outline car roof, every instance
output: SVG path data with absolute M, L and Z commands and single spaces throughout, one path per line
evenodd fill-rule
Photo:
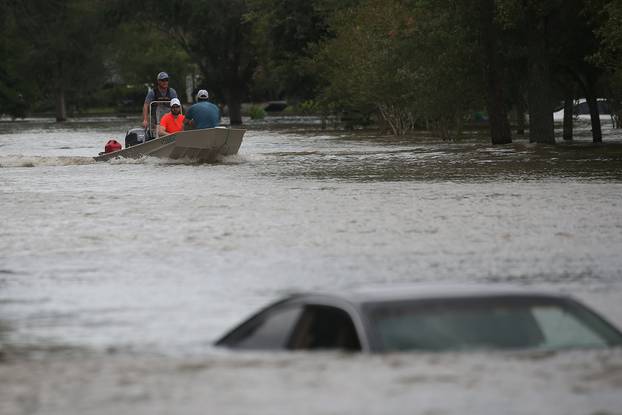
M 345 301 L 356 304 L 416 300 L 452 299 L 513 296 L 528 297 L 568 298 L 568 296 L 540 289 L 503 285 L 463 284 L 393 284 L 391 285 L 370 285 L 340 289 L 332 291 L 309 291 L 292 293 L 290 297 L 320 297 L 329 298 L 340 301 Z

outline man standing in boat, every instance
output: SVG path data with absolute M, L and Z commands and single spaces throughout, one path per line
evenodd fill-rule
M 157 76 L 155 88 L 149 90 L 147 94 L 143 108 L 143 128 L 147 128 L 149 121 L 148 119 L 149 115 L 149 107 L 152 101 L 168 101 L 178 97 L 176 92 L 173 88 L 169 88 L 169 75 L 165 72 L 160 72 Z
M 220 123 L 220 111 L 218 107 L 207 100 L 209 96 L 207 90 L 200 90 L 197 94 L 197 103 L 191 106 L 185 114 L 184 125 L 184 130 L 212 128 L 217 127 Z
M 182 131 L 184 126 L 183 124 L 184 116 L 181 112 L 181 101 L 177 98 L 173 98 L 170 102 L 170 106 L 171 110 L 161 118 L 160 123 L 158 129 L 159 136 L 162 136 L 180 131 Z

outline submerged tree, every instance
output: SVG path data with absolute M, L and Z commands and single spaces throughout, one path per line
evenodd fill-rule
M 273 99 L 287 98 L 296 101 L 315 98 L 320 80 L 313 65 L 309 65 L 320 42 L 333 38 L 335 34 L 331 26 L 334 16 L 342 11 L 360 4 L 362 0 L 249 0 L 249 12 L 246 16 L 253 26 L 252 43 L 257 54 L 257 68 L 253 79 L 255 93 L 266 95 Z
M 323 14 L 318 0 L 249 0 L 250 7 L 247 16 L 253 27 L 252 43 L 257 55 L 257 66 L 253 79 L 255 94 L 265 95 L 272 99 L 281 99 L 285 97 L 296 101 L 313 98 L 319 80 L 306 64 L 306 59 L 311 56 L 314 44 L 329 36 L 328 17 Z M 331 14 L 337 11 L 333 9 Z
M 11 12 L 22 42 L 20 61 L 23 76 L 27 77 L 36 84 L 41 94 L 47 94 L 54 97 L 56 121 L 64 121 L 67 117 L 67 96 L 99 88 L 107 75 L 103 67 L 101 48 L 105 43 L 102 36 L 106 36 L 105 22 L 101 14 L 103 0 L 26 0 L 12 3 Z
M 0 54 L 3 58 L 0 62 L 0 115 L 7 114 L 14 118 L 25 116 L 26 102 L 23 95 L 26 91 L 27 87 L 24 82 L 19 79 L 17 64 L 19 50 L 12 41 L 17 35 L 13 22 L 9 18 L 8 2 L 4 0 L 0 0 Z
M 255 55 L 250 42 L 251 26 L 245 17 L 247 10 L 246 0 L 206 0 L 163 2 L 155 0 L 144 0 L 132 6 L 140 10 L 139 15 L 145 23 L 151 25 L 168 34 L 171 40 L 170 44 L 163 46 L 170 48 L 181 47 L 198 67 L 205 87 L 210 91 L 212 96 L 223 97 L 228 106 L 231 124 L 241 124 L 241 104 L 246 97 L 255 67 Z
M 599 48 L 593 57 L 593 61 L 599 65 L 604 71 L 603 75 L 607 82 L 605 90 L 612 112 L 614 127 L 622 128 L 622 2 L 615 0 L 610 0 L 598 5 L 602 7 L 592 8 L 598 11 L 596 18 L 600 23 L 595 30 L 599 41 Z M 593 1 L 589 1 L 590 5 L 594 6 Z
M 495 0 L 474 1 L 473 8 L 477 12 L 476 26 L 478 31 L 482 73 L 486 97 L 486 106 L 489 117 L 489 125 L 492 144 L 506 144 L 511 142 L 511 131 L 507 112 L 508 90 L 509 92 L 508 81 L 505 76 L 506 67 L 502 50 L 502 29 L 498 22 L 496 5 Z
M 564 101 L 569 103 L 576 95 L 585 97 L 589 107 L 591 119 L 593 143 L 602 143 L 602 136 L 597 97 L 603 93 L 602 83 L 604 72 L 602 68 L 597 65 L 592 57 L 598 50 L 599 46 L 595 31 L 598 23 L 592 6 L 584 0 L 566 0 L 563 7 L 556 14 L 553 24 L 556 40 L 554 44 L 555 48 L 552 55 L 554 81 L 561 86 L 562 95 L 558 94 L 558 98 L 564 98 Z M 564 122 L 564 140 L 571 138 L 569 121 Z M 569 113 L 571 108 L 567 108 Z
M 450 10 L 440 13 L 426 2 L 414 2 L 369 0 L 358 6 L 344 11 L 334 20 L 333 27 L 336 37 L 322 44 L 316 61 L 318 70 L 325 82 L 322 98 L 326 105 L 331 105 L 340 110 L 357 111 L 363 113 L 377 113 L 380 119 L 397 135 L 406 134 L 418 125 L 428 125 L 443 137 L 448 137 L 450 128 L 459 128 L 466 112 L 472 107 L 479 96 L 478 78 L 472 76 L 474 69 L 469 58 L 473 51 L 464 41 L 464 34 L 456 24 L 456 14 Z
M 176 89 L 182 102 L 186 101 L 183 96 L 185 88 L 186 76 L 193 72 L 191 60 L 185 51 L 178 47 L 165 47 L 161 46 L 172 43 L 169 35 L 134 20 L 128 20 L 121 23 L 115 33 L 107 51 L 108 63 L 114 72 L 125 85 L 133 86 L 137 89 L 152 85 L 158 72 L 165 71 L 170 75 L 170 86 Z
M 549 24 L 550 17 L 555 11 L 555 6 L 548 2 L 542 3 L 536 0 L 522 0 L 525 13 L 525 22 L 528 65 L 528 95 L 529 117 L 529 136 L 531 142 L 550 144 L 555 144 L 553 116 L 552 74 L 551 67 L 550 44 L 552 35 Z
M 603 70 L 590 58 L 598 51 L 599 46 L 595 36 L 599 22 L 594 17 L 595 11 L 603 9 L 601 0 L 548 0 L 544 1 L 526 0 L 496 0 L 501 10 L 501 16 L 507 32 L 516 40 L 524 39 L 524 54 L 527 64 L 524 71 L 527 75 L 530 141 L 549 144 L 555 143 L 553 116 L 553 109 L 556 102 L 565 101 L 567 116 L 564 123 L 564 139 L 571 138 L 571 120 L 570 116 L 571 102 L 578 93 L 586 98 L 590 107 L 593 138 L 594 143 L 602 141 L 600 122 L 596 98 L 602 89 Z M 515 49 L 520 53 L 520 47 Z
M 417 115 L 411 111 L 416 103 L 408 87 L 411 83 L 408 79 L 397 77 L 397 72 L 407 78 L 411 72 L 405 65 L 405 61 L 399 62 L 397 32 L 401 24 L 400 7 L 396 2 L 371 1 L 360 7 L 349 8 L 340 12 L 333 22 L 335 37 L 322 43 L 315 59 L 315 66 L 324 83 L 320 99 L 324 107 L 334 112 L 345 113 L 350 117 L 356 112 L 363 118 L 377 112 L 395 134 L 403 134 L 413 128 Z
M 529 133 L 530 141 L 551 144 L 555 143 L 553 118 L 554 99 L 553 94 L 553 40 L 554 36 L 552 24 L 553 18 L 560 8 L 563 0 L 495 0 L 500 20 L 510 40 L 505 46 L 510 48 L 514 45 L 523 50 L 525 66 L 520 70 L 526 74 L 527 98 L 529 117 Z

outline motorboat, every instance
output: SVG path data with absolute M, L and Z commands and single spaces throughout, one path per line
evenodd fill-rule
M 116 158 L 138 158 L 146 156 L 175 159 L 186 159 L 190 161 L 205 162 L 215 161 L 220 156 L 236 155 L 242 143 L 243 136 L 246 130 L 229 128 L 211 128 L 194 130 L 182 131 L 146 141 L 142 143 L 119 150 L 101 154 L 95 157 L 95 161 L 105 161 Z
M 158 130 L 159 120 L 169 109 L 169 101 L 153 101 L 150 106 L 150 122 L 147 129 L 137 128 L 128 131 L 125 138 L 125 148 L 121 148 L 120 144 L 116 147 L 109 148 L 106 145 L 106 151 L 93 158 L 97 161 L 106 161 L 117 158 L 138 158 L 146 156 L 163 158 L 188 160 L 194 162 L 214 162 L 221 156 L 227 156 L 237 154 L 242 142 L 246 130 L 237 128 L 221 127 L 202 129 L 186 130 L 160 136 Z

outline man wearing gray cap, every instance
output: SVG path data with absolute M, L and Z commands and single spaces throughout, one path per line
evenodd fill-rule
M 154 101 L 169 101 L 174 98 L 178 97 L 176 92 L 173 88 L 169 88 L 169 75 L 165 72 L 160 72 L 157 76 L 155 88 L 149 90 L 145 99 L 143 110 L 143 127 L 147 129 L 149 110 L 149 105 Z
M 184 121 L 184 130 L 211 128 L 217 127 L 220 123 L 220 111 L 218 107 L 207 100 L 209 96 L 207 90 L 200 90 L 197 94 L 197 103 L 191 106 L 186 113 Z

